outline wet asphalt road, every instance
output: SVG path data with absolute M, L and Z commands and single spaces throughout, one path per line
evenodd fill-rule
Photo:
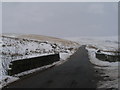
M 85 46 L 81 46 L 75 54 L 71 56 L 69 60 L 63 64 L 59 66 L 53 67 L 49 69 L 42 72 L 32 74 L 31 76 L 23 78 L 22 79 L 8 85 L 7 88 L 96 88 L 96 84 L 98 81 L 96 75 L 95 69 L 94 69 L 92 64 L 90 62 L 88 57 L 87 50 L 86 51 Z

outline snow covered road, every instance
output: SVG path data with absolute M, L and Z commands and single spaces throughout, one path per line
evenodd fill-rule
M 81 46 L 76 53 L 70 57 L 70 59 L 63 64 L 55 67 L 51 68 L 48 70 L 41 72 L 39 72 L 35 73 L 28 77 L 25 77 L 21 79 L 16 82 L 14 82 L 7 86 L 7 88 L 96 88 L 97 85 L 96 85 L 99 79 L 97 78 L 99 78 L 96 73 L 96 71 L 93 67 L 93 66 L 90 62 L 88 57 L 87 50 L 86 51 L 85 46 Z

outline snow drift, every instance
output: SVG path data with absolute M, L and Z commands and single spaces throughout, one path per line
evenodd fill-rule
M 24 34 L 24 36 L 16 35 L 8 34 L 10 35 L 2 35 L 0 38 L 1 39 L 0 44 L 1 49 L 0 50 L 0 65 L 0 83 L 1 87 L 5 86 L 6 84 L 16 80 L 20 78 L 18 77 L 21 76 L 31 73 L 32 73 L 38 70 L 44 69 L 50 67 L 54 65 L 57 65 L 63 62 L 71 55 L 76 51 L 79 46 L 79 44 L 77 43 L 66 40 L 62 40 L 57 38 L 57 41 L 56 39 L 52 38 L 50 39 L 49 37 L 49 41 L 45 39 L 39 39 L 33 38 L 33 39 L 28 37 L 27 35 L 26 39 Z M 21 59 L 29 58 L 33 57 L 49 55 L 53 54 L 57 54 L 55 53 L 59 53 L 60 55 L 61 60 L 50 65 L 48 65 L 34 69 L 28 71 L 22 72 L 18 74 L 11 76 L 8 75 L 8 70 L 11 69 L 9 66 L 13 60 L 14 61 Z M 56 40 L 56 42 L 54 41 Z M 53 42 L 52 40 L 53 39 Z
M 120 79 L 118 68 L 118 67 L 120 63 L 119 61 L 113 62 L 106 61 L 102 61 L 96 58 L 96 54 L 98 50 L 99 51 L 103 54 L 110 55 L 120 55 L 119 46 L 120 42 L 118 40 L 118 36 L 113 36 L 109 37 L 76 37 L 64 38 L 66 39 L 78 42 L 81 45 L 86 45 L 86 48 L 88 51 L 89 58 L 91 63 L 95 65 L 95 69 L 96 67 L 99 71 L 101 77 L 103 77 L 103 80 L 102 81 L 98 81 L 100 82 L 96 85 L 99 85 L 96 87 L 101 88 L 116 88 L 118 89 L 119 82 L 118 82 Z

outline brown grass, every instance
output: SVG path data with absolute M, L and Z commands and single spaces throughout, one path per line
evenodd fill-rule
M 56 43 L 58 43 L 64 46 L 77 46 L 81 45 L 76 42 L 72 41 L 59 38 L 48 36 L 39 35 L 31 34 L 13 34 L 17 37 L 11 37 L 12 34 L 8 33 L 7 35 L 7 33 L 3 33 L 2 36 L 2 37 L 6 37 L 20 39 L 26 39 L 27 40 L 28 39 L 36 41 L 44 41 L 42 42 L 47 41 L 54 43 L 58 44 Z
M 78 43 L 68 40 L 58 38 L 49 36 L 38 35 L 32 34 L 27 34 L 29 35 L 25 34 L 27 35 L 24 34 L 20 35 L 22 34 L 18 35 L 18 33 L 16 38 L 29 39 L 33 39 L 43 41 L 47 41 L 56 43 L 60 43 L 64 45 L 75 45 L 73 44 L 80 45 Z M 10 34 L 4 34 L 1 36 L 5 36 L 10 37 Z
M 88 48 L 92 48 L 97 50 L 99 48 L 94 47 L 96 46 L 89 45 Z

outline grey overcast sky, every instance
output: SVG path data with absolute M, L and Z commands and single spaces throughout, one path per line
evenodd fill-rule
M 0 35 L 2 32 L 2 3 L 0 1 Z
M 118 3 L 116 2 L 108 2 L 110 3 L 104 2 L 3 2 L 2 5 L 2 29 L 3 33 L 17 33 L 34 34 L 45 35 L 49 36 L 62 37 L 70 37 L 89 36 L 114 36 L 118 35 Z

